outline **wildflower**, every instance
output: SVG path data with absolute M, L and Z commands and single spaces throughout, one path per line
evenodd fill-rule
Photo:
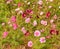
M 13 29 L 16 30 L 18 27 L 19 26 L 15 23 L 11 24 L 13 25 Z
M 52 29 L 55 29 L 56 27 L 55 23 L 54 25 L 53 23 L 51 26 Z
M 25 31 L 27 32 L 23 35 L 28 36 L 29 36 L 30 32 L 29 34 L 29 31 Z
M 43 15 L 44 13 L 45 12 L 40 12 L 40 15 Z
M 3 31 L 3 38 L 6 38 L 8 34 L 9 33 L 5 31 L 4 33 Z
M 26 32 L 27 32 L 25 28 L 26 27 L 22 27 L 21 31 L 22 31 L 24 35 Z
M 40 32 L 44 32 L 44 29 L 41 29 Z
M 50 2 L 53 2 L 53 0 L 50 0 Z
M 16 22 L 16 16 L 12 16 L 11 19 L 12 22 Z
M 29 47 L 32 47 L 33 46 L 33 42 L 31 41 L 29 41 L 28 44 Z
M 8 4 L 13 0 L 7 0 L 6 4 L 7 3 Z
M 49 35 L 45 37 L 48 39 L 50 39 L 52 37 Z
M 41 24 L 45 26 L 47 25 L 47 21 L 41 20 Z
M 18 7 L 22 6 L 21 5 L 20 1 L 18 4 Z
M 52 8 L 52 6 L 47 7 L 50 8 Z
M 54 21 L 52 18 L 50 21 L 51 25 Z
M 42 33 L 38 30 L 35 30 L 34 35 L 34 36 L 39 37 L 41 34 Z
M 31 9 L 27 9 L 26 12 L 27 14 L 31 14 L 33 11 Z
M 51 35 L 55 35 L 54 34 L 58 35 L 58 32 L 60 32 L 54 29 L 51 29 L 50 32 Z
M 17 13 L 20 9 L 21 8 L 16 8 L 15 10 Z
M 33 26 L 36 26 L 37 25 L 37 21 L 35 20 L 34 19 Z
M 45 37 L 41 37 L 40 39 L 40 43 L 45 43 L 46 41 Z
M 56 14 L 52 17 L 55 19 L 57 19 L 57 15 Z
M 49 18 L 51 14 L 52 13 L 48 12 L 46 14 L 46 18 Z
M 38 2 L 39 5 L 42 5 L 44 3 L 42 2 L 44 1 L 40 0 Z
M 25 23 L 29 23 L 30 22 L 30 18 L 26 18 Z
M 2 26 L 6 25 L 4 24 L 6 23 L 2 23 Z
M 24 18 L 25 18 L 27 14 L 24 12 L 22 14 L 23 19 Z

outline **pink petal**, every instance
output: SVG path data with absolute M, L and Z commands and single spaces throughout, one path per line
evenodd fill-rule
M 25 23 L 29 23 L 30 22 L 30 18 L 26 18 Z
M 29 41 L 28 44 L 29 47 L 32 47 L 33 45 L 32 41 Z
M 19 27 L 18 26 L 15 22 L 13 25 L 13 29 L 15 30 Z
M 8 34 L 8 32 L 4 32 L 3 34 L 3 38 L 6 38 Z
M 34 19 L 33 26 L 36 26 L 37 25 L 37 21 L 35 20 Z
M 34 35 L 34 36 L 39 37 L 41 34 L 39 30 L 35 30 Z
M 12 16 L 11 19 L 12 22 L 16 22 L 16 16 Z
M 46 41 L 45 37 L 41 37 L 40 40 L 41 43 L 45 43 Z

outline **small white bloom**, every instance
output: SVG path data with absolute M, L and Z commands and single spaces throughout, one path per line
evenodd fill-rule
M 50 8 L 52 8 L 52 6 L 47 7 Z
M 43 15 L 44 13 L 45 12 L 40 12 L 40 15 Z
M 50 2 L 53 2 L 53 0 L 50 0 Z
M 30 2 L 26 3 L 29 5 L 30 5 Z
M 16 8 L 15 11 L 19 11 L 20 9 L 21 8 Z

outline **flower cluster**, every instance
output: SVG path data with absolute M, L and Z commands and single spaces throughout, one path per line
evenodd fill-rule
M 2 24 L 2 28 L 5 28 L 3 29 L 4 31 L 2 34 L 3 39 L 7 39 L 5 38 L 9 37 L 13 38 L 13 36 L 11 36 L 10 32 L 14 32 L 12 31 L 17 32 L 18 36 L 18 39 L 16 35 L 16 37 L 18 40 L 19 41 L 20 34 L 22 34 L 23 37 L 20 39 L 27 39 L 27 40 L 26 43 L 27 41 L 26 45 L 29 47 L 34 47 L 35 41 L 34 43 L 35 38 L 37 40 L 38 38 L 39 43 L 42 44 L 43 43 L 44 44 L 48 41 L 46 40 L 52 39 L 54 35 L 59 35 L 59 30 L 58 26 L 60 26 L 59 22 L 60 23 L 59 21 L 58 23 L 58 20 L 59 16 L 60 16 L 58 12 L 59 12 L 60 8 L 60 5 L 58 9 L 58 11 L 55 6 L 52 6 L 56 4 L 52 3 L 56 1 L 52 0 L 48 0 L 42 1 L 44 0 L 40 0 L 34 1 L 36 0 L 29 2 L 31 1 L 26 1 L 28 0 L 24 1 L 23 0 L 20 2 L 14 3 L 14 1 L 12 0 L 7 0 L 6 3 L 6 5 L 8 5 L 13 9 L 11 9 L 7 6 L 9 9 L 9 10 L 5 7 L 9 12 L 9 14 L 7 11 L 8 15 L 9 16 L 10 16 L 8 19 L 6 15 L 6 18 L 5 19 L 9 21 L 5 22 L 3 20 Z M 10 11 L 12 13 L 9 15 Z M 16 34 L 15 32 L 13 35 Z M 15 41 L 17 41 L 16 39 Z M 52 5 L 49 5 L 50 4 Z M 7 26 L 9 27 L 6 27 Z

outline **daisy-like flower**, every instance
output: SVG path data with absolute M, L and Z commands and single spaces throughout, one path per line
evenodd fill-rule
M 58 35 L 59 33 L 60 32 L 55 29 L 51 29 L 50 32 L 51 35 L 55 35 L 54 34 Z
M 41 37 L 39 41 L 41 42 L 39 43 L 45 43 L 46 41 L 45 37 Z
M 14 30 L 16 30 L 18 27 L 19 26 L 15 23 L 12 24 Z
M 11 19 L 12 22 L 16 22 L 16 16 L 12 16 Z
M 39 37 L 41 34 L 42 33 L 38 30 L 35 30 L 34 35 L 34 36 Z
M 44 1 L 40 0 L 38 2 L 39 5 L 42 5 L 44 3 L 42 2 Z
M 57 15 L 56 14 L 52 17 L 55 19 L 57 19 Z
M 28 14 L 33 14 L 33 11 L 31 9 L 27 9 L 26 12 Z
M 23 35 L 28 36 L 29 36 L 30 32 L 29 34 L 29 31 L 25 31 L 27 32 Z
M 43 20 L 41 20 L 41 24 L 45 26 L 47 25 L 47 21 Z
M 33 26 L 36 26 L 37 25 L 37 21 L 35 20 L 34 19 Z
M 19 3 L 18 1 L 18 7 L 22 6 L 21 5 L 20 1 Z
M 51 25 L 54 21 L 52 18 L 50 21 Z
M 50 0 L 50 2 L 53 2 L 53 0 Z
M 3 26 L 6 24 L 3 22 L 2 25 Z
M 8 4 L 13 0 L 7 0 L 6 4 L 7 3 Z
M 44 13 L 45 12 L 40 12 L 40 15 L 43 15 Z
M 6 38 L 8 34 L 9 33 L 5 31 L 5 33 L 4 31 L 2 36 L 4 37 L 2 38 Z
M 26 18 L 25 21 L 25 23 L 29 23 L 30 22 L 30 18 Z
M 27 12 L 23 12 L 22 15 L 23 18 L 25 18 L 27 14 L 25 13 Z
M 26 27 L 22 27 L 21 31 L 22 31 L 24 35 L 26 32 L 27 32 L 25 28 Z
M 46 18 L 49 18 L 51 14 L 52 13 L 48 12 L 46 14 Z
M 28 47 L 32 47 L 33 46 L 33 42 L 31 41 L 28 42 Z
M 52 6 L 47 7 L 50 8 L 52 8 Z
M 16 8 L 15 10 L 17 13 L 20 9 L 21 8 Z
M 42 29 L 41 28 L 40 32 L 44 32 L 46 30 Z

